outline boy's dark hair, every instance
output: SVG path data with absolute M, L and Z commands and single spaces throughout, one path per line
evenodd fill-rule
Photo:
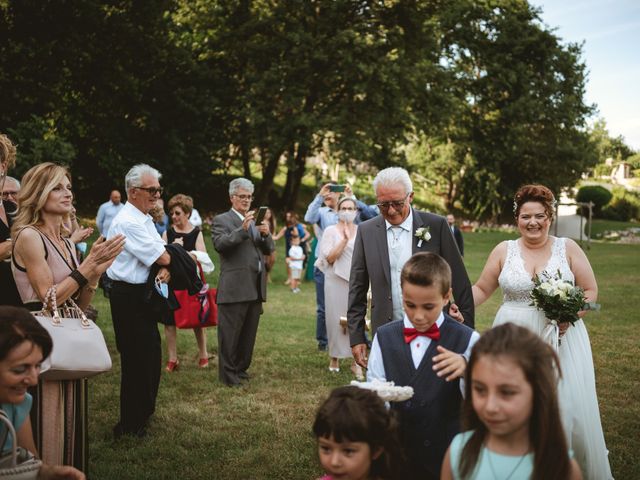
M 459 469 L 462 478 L 466 478 L 474 471 L 488 432 L 486 427 L 473 408 L 473 370 L 478 360 L 482 357 L 488 356 L 498 359 L 507 358 L 517 364 L 522 370 L 533 391 L 533 405 L 529 425 L 529 441 L 534 453 L 532 479 L 559 480 L 569 478 L 571 469 L 567 444 L 560 417 L 557 393 L 557 384 L 560 368 L 558 356 L 553 349 L 535 334 L 529 330 L 511 323 L 506 323 L 493 328 L 484 333 L 473 348 L 465 374 L 465 393 L 462 416 L 464 430 L 474 430 L 462 451 Z
M 451 270 L 449 264 L 440 256 L 431 252 L 420 252 L 413 255 L 405 264 L 401 273 L 401 286 L 406 283 L 427 287 L 434 285 L 439 288 L 440 292 L 443 296 L 449 292 L 451 287 Z
M 33 315 L 27 309 L 10 306 L 0 306 L 0 361 L 4 360 L 10 351 L 25 341 L 29 341 L 41 348 L 44 360 L 50 355 L 52 348 L 52 340 L 46 329 L 40 325 Z
M 334 389 L 318 410 L 313 426 L 313 432 L 317 438 L 332 438 L 337 442 L 365 442 L 369 445 L 372 456 L 380 447 L 384 451 L 371 465 L 371 477 L 389 479 L 401 478 L 402 453 L 399 446 L 398 426 L 394 413 L 387 410 L 383 402 L 377 394 L 372 391 L 353 386 L 345 386 Z

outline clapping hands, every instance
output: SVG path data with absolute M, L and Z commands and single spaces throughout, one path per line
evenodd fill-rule
M 87 262 L 92 266 L 92 271 L 100 275 L 109 268 L 117 256 L 123 251 L 126 239 L 121 233 L 107 240 L 102 236 L 99 237 L 93 245 L 84 263 Z

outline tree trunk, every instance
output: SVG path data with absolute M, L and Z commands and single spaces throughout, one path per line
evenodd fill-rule
M 244 178 L 251 180 L 251 174 L 249 156 L 249 147 L 245 142 L 240 146 L 241 152 L 242 165 L 243 165 Z
M 280 150 L 267 159 L 267 163 L 264 169 L 262 182 L 260 184 L 257 195 L 256 194 L 254 205 L 264 205 L 269 193 L 273 187 L 275 175 L 278 169 L 279 159 L 281 155 L 281 150 Z
M 291 196 L 293 187 L 294 180 L 294 176 L 293 174 L 295 166 L 294 158 L 295 152 L 295 143 L 291 143 L 288 150 L 287 157 L 287 173 L 286 182 L 280 200 L 280 205 L 284 206 L 288 204 L 288 200 Z
M 306 162 L 308 147 L 303 144 L 299 144 L 293 164 L 292 181 L 292 187 L 290 196 L 286 200 L 286 210 L 295 210 L 302 180 L 306 169 Z

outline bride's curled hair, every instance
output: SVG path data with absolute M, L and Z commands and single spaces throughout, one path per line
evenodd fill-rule
M 524 185 L 517 191 L 514 197 L 514 213 L 516 218 L 518 218 L 522 204 L 529 202 L 536 202 L 541 204 L 544 208 L 546 213 L 550 219 L 553 219 L 555 211 L 556 201 L 554 196 L 550 189 L 542 185 Z

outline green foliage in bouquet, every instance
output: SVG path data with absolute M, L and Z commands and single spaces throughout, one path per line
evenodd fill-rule
M 595 304 L 587 304 L 584 291 L 581 287 L 575 286 L 571 281 L 563 280 L 559 270 L 556 276 L 552 277 L 544 275 L 537 275 L 532 279 L 535 285 L 531 293 L 532 305 L 543 311 L 548 320 L 554 320 L 558 322 L 570 322 L 572 325 L 580 319 L 577 312 L 587 309 L 596 309 Z

